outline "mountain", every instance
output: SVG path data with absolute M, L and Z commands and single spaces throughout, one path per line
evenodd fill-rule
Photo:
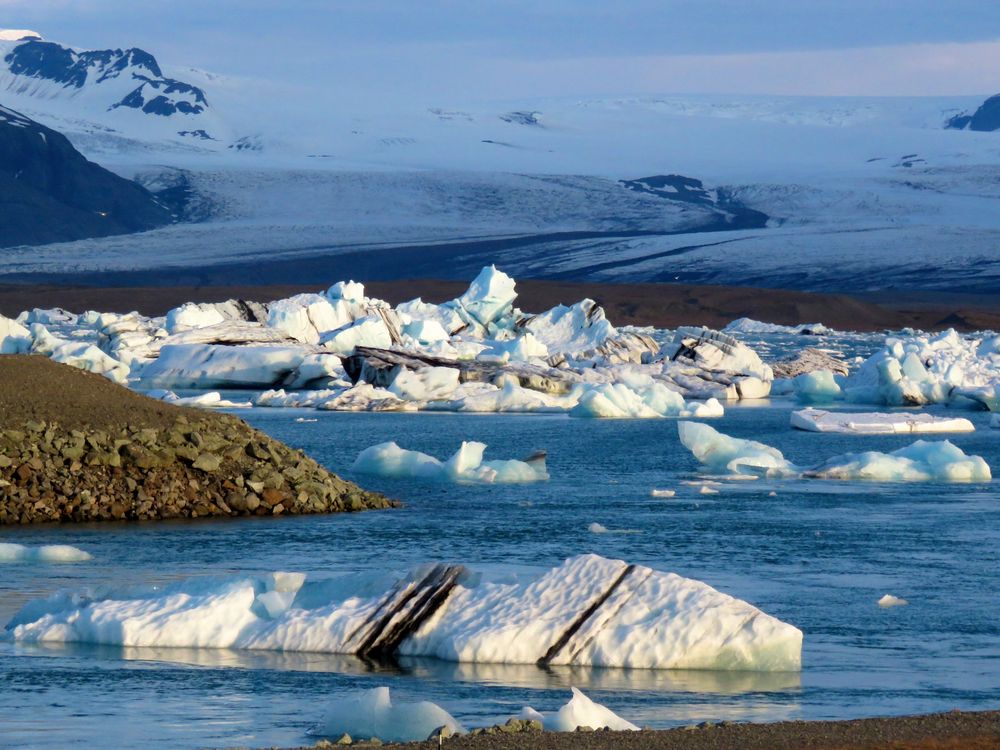
M 946 127 L 952 129 L 964 129 L 988 132 L 1000 130 L 1000 94 L 988 98 L 970 115 L 966 113 L 954 116 L 947 121 Z
M 172 213 L 146 189 L 87 160 L 63 135 L 12 110 L 0 106 L 0 247 L 27 244 L 39 244 L 121 234 L 154 228 L 172 222 Z
M 7 104 L 71 136 L 97 136 L 112 142 L 134 140 L 202 144 L 222 137 L 224 128 L 211 109 L 208 97 L 202 86 L 166 74 L 152 54 L 139 48 L 91 50 L 79 50 L 44 39 L 28 30 L 0 30 L 0 94 Z

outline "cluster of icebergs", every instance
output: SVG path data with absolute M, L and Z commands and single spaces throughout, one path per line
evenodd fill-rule
M 1000 411 L 1000 336 L 991 333 L 963 336 L 951 329 L 938 334 L 917 334 L 887 337 L 883 348 L 867 359 L 850 375 L 835 374 L 828 371 L 805 373 L 793 379 L 792 386 L 799 400 L 809 403 L 843 400 L 851 403 L 896 406 L 920 406 L 930 404 L 948 404 L 952 406 Z
M 681 441 L 701 464 L 720 474 L 778 477 L 796 477 L 849 480 L 986 482 L 991 480 L 991 469 L 982 457 L 967 454 L 947 440 L 938 442 L 918 440 L 911 445 L 888 453 L 872 451 L 839 455 L 813 466 L 801 467 L 789 462 L 778 449 L 756 441 L 731 437 L 720 433 L 705 423 L 680 422 L 678 428 Z
M 174 401 L 173 389 L 242 389 L 259 393 L 236 403 L 206 393 L 185 402 L 201 406 L 301 406 L 337 410 L 443 410 L 489 412 L 569 412 L 572 416 L 624 418 L 720 416 L 724 410 L 720 401 L 767 396 L 774 373 L 752 350 L 728 335 L 704 329 L 679 329 L 671 342 L 663 346 L 642 332 L 615 328 L 592 299 L 530 315 L 517 309 L 514 280 L 492 266 L 483 269 L 464 294 L 449 302 L 434 305 L 417 299 L 395 306 L 365 295 L 363 284 L 339 281 L 321 294 L 301 294 L 265 304 L 240 301 L 182 305 L 161 316 L 88 312 L 78 315 L 59 309 L 26 311 L 15 320 L 0 317 L 0 353 L 38 353 Z

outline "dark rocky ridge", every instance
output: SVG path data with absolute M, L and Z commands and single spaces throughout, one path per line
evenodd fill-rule
M 40 244 L 143 231 L 170 223 L 174 219 L 171 210 L 146 189 L 89 161 L 61 134 L 0 105 L 0 247 L 27 244 Z
M 976 131 L 989 132 L 1000 130 L 1000 94 L 988 98 L 972 115 L 964 113 L 950 118 L 946 124 L 946 128 L 953 129 L 966 129 Z
M 57 521 L 144 520 L 222 516 L 259 516 L 343 512 L 392 507 L 396 504 L 382 495 L 366 491 L 334 475 L 302 453 L 266 436 L 235 417 L 163 404 L 116 385 L 98 376 L 35 356 L 0 355 L 0 525 Z

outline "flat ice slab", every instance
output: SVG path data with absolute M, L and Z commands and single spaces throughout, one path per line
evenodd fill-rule
M 894 434 L 960 432 L 971 432 L 976 429 L 970 420 L 963 418 L 940 417 L 925 413 L 835 412 L 809 408 L 792 412 L 791 417 L 791 426 L 802 430 L 818 432 L 869 434 Z
M 277 573 L 258 578 L 194 579 L 158 587 L 60 593 L 28 603 L 7 625 L 8 637 L 25 642 L 82 642 L 128 646 L 249 649 L 351 654 L 375 657 L 402 655 L 434 657 L 455 662 L 760 671 L 799 671 L 801 664 L 802 631 L 697 580 L 591 554 L 570 559 L 533 579 L 483 583 L 460 567 L 432 566 L 395 582 L 355 575 L 312 582 L 303 574 Z

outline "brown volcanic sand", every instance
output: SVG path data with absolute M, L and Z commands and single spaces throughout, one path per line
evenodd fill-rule
M 391 507 L 396 504 L 378 493 L 367 492 L 331 473 L 310 458 L 256 430 L 232 415 L 169 405 L 135 393 L 104 378 L 39 356 L 0 355 L 0 525 L 58 521 L 145 520 L 218 516 L 260 516 L 340 512 Z
M 443 741 L 442 746 L 451 750 L 816 750 L 984 750 L 1000 748 L 1000 712 L 956 712 L 942 714 L 838 721 L 785 722 L 765 724 L 720 724 L 669 730 L 649 730 L 638 732 L 576 732 L 572 733 L 530 732 L 451 737 Z M 438 748 L 437 740 L 393 746 L 427 750 Z
M 122 387 L 101 376 L 56 363 L 43 356 L 0 355 L 0 429 L 30 420 L 58 422 L 65 429 L 92 428 L 98 430 L 118 429 L 128 424 L 139 424 L 157 429 L 169 429 L 182 414 L 197 418 L 218 416 L 172 405 L 149 398 Z
M 561 303 L 571 304 L 589 296 L 604 306 L 612 323 L 674 328 L 679 325 L 705 325 L 718 328 L 742 316 L 787 325 L 818 322 L 837 329 L 865 331 L 910 327 L 932 330 L 954 327 L 960 330 L 1000 329 L 1000 297 L 933 292 L 881 293 L 854 296 L 744 287 L 679 284 L 607 284 L 528 280 L 517 280 L 518 306 L 528 312 L 539 312 Z M 19 285 L 0 286 L 0 315 L 13 316 L 32 307 L 62 307 L 78 313 L 88 309 L 112 312 L 138 311 L 148 315 L 160 315 L 184 302 L 224 301 L 230 298 L 266 301 L 323 288 L 321 281 L 314 286 L 244 286 L 222 287 L 83 288 Z M 366 293 L 396 303 L 420 296 L 431 303 L 455 298 L 469 286 L 467 281 L 420 280 L 366 283 Z

